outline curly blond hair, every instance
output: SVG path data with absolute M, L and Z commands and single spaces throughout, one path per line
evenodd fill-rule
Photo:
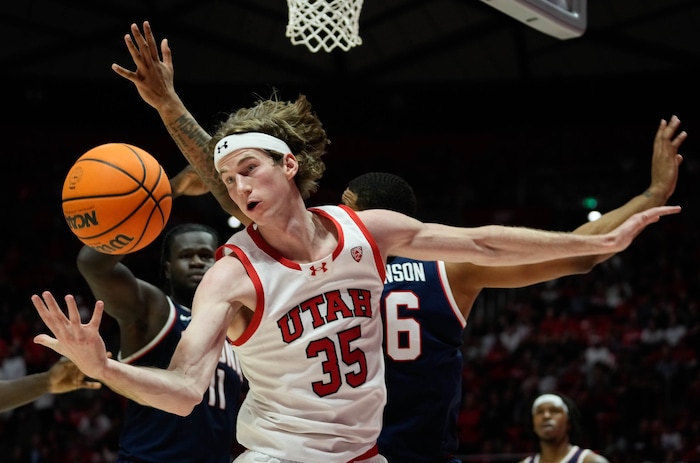
M 219 125 L 208 145 L 209 152 L 213 153 L 216 145 L 222 138 L 237 133 L 258 132 L 267 134 L 280 139 L 286 143 L 298 160 L 299 169 L 295 177 L 295 182 L 300 191 L 302 198 L 306 199 L 318 189 L 318 183 L 325 170 L 325 163 L 320 159 L 326 152 L 327 146 L 330 142 L 320 120 L 312 110 L 312 106 L 305 96 L 300 94 L 296 101 L 279 101 L 275 91 L 269 99 L 259 99 L 253 107 L 238 109 Z M 275 162 L 281 162 L 281 156 L 268 152 Z

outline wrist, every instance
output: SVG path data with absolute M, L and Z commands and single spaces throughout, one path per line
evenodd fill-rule
M 642 196 L 650 200 L 654 206 L 658 206 L 665 205 L 671 195 L 666 192 L 666 189 L 657 188 L 653 186 L 649 186 L 642 194 Z

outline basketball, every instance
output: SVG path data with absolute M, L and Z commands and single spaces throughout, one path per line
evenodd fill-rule
M 62 191 L 62 206 L 64 217 L 71 231 L 82 243 L 106 254 L 128 254 L 143 248 L 155 240 L 163 230 L 169 218 L 172 205 L 172 194 L 169 179 L 159 162 L 151 155 L 139 147 L 123 143 L 108 143 L 96 147 L 84 153 L 73 165 L 65 178 Z

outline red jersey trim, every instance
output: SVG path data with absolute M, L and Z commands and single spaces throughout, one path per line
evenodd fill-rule
M 260 324 L 264 310 L 264 294 L 261 281 L 259 275 L 255 270 L 247 256 L 239 247 L 227 243 L 218 248 L 216 252 L 217 260 L 223 256 L 224 247 L 232 253 L 240 260 L 244 267 L 255 288 L 257 301 L 253 316 L 248 326 L 238 339 L 229 341 L 233 346 L 239 346 L 245 343 L 255 332 Z
M 377 455 L 378 455 L 378 447 L 376 443 L 375 445 L 366 452 L 359 456 L 354 458 L 347 463 L 354 463 L 368 459 Z
M 359 217 L 357 215 L 355 211 L 344 205 L 340 204 L 339 207 L 347 212 L 351 219 L 355 222 L 362 232 L 372 248 L 375 264 L 381 278 L 382 282 L 386 280 L 386 270 L 384 262 L 377 244 L 373 237 Z

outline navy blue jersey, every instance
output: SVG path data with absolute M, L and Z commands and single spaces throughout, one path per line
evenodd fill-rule
M 123 430 L 120 440 L 118 462 L 189 463 L 231 463 L 235 432 L 235 425 L 242 385 L 241 371 L 230 345 L 226 343 L 210 386 L 201 403 L 195 407 L 190 415 L 183 417 L 154 408 L 141 405 L 131 400 L 127 401 Z M 120 361 L 136 365 L 167 368 L 183 331 L 190 324 L 191 311 L 171 301 L 171 311 L 169 320 L 156 338 L 137 353 Z
M 382 432 L 378 441 L 380 453 L 391 463 L 433 463 L 453 460 L 452 455 L 458 448 L 457 425 L 461 394 L 462 355 L 461 350 L 463 333 L 466 323 L 453 298 L 442 262 L 419 261 L 394 257 L 387 265 L 387 274 L 381 306 L 385 330 L 384 346 L 386 361 L 387 401 Z

